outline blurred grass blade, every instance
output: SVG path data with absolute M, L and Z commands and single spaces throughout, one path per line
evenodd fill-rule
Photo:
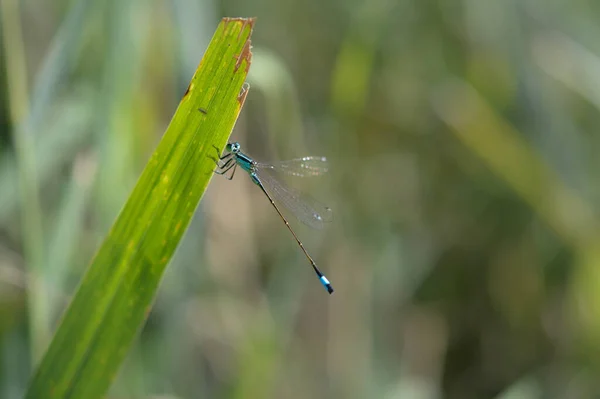
M 44 243 L 42 223 L 42 214 L 38 188 L 39 184 L 35 166 L 33 129 L 24 121 L 28 111 L 28 103 L 25 54 L 18 5 L 15 0 L 1 0 L 0 11 L 3 42 L 6 53 L 6 63 L 8 96 L 12 123 L 16 126 L 12 135 L 14 141 L 18 175 L 20 198 L 22 202 L 21 217 L 24 259 L 28 269 L 27 291 L 30 338 L 31 342 L 30 351 L 33 363 L 37 363 L 49 340 L 50 334 L 50 324 L 48 319 L 47 296 L 42 276 L 44 253 Z
M 600 108 L 600 70 L 600 58 L 581 44 L 562 34 L 553 32 L 541 35 L 533 42 L 533 53 L 538 66 L 549 75 L 584 97 L 598 108 Z
M 213 173 L 215 150 L 212 145 L 223 148 L 238 116 L 248 91 L 240 91 L 247 75 L 251 60 L 250 39 L 254 19 L 224 19 L 219 26 L 164 136 L 147 165 L 128 200 L 91 264 L 48 350 L 32 380 L 27 394 L 27 398 L 98 398 L 105 394 L 137 332 L 147 316 L 162 275 L 192 217 L 200 199 Z
M 50 320 L 55 320 L 54 316 L 60 316 L 64 308 L 65 301 L 64 294 L 68 278 L 73 270 L 73 262 L 80 240 L 78 239 L 84 232 L 83 228 L 86 209 L 91 195 L 91 186 L 96 176 L 97 162 L 90 152 L 77 155 L 72 167 L 72 176 L 66 187 L 48 238 L 45 263 L 45 282 L 49 287 L 47 295 L 47 308 Z
M 538 213 L 543 220 L 567 243 L 574 247 L 578 246 L 592 229 L 594 217 L 590 205 L 565 184 L 540 155 L 510 124 L 494 111 L 474 89 L 466 83 L 457 80 L 444 85 L 433 99 L 434 109 L 442 120 L 450 126 L 457 137 L 495 173 L 499 176 Z

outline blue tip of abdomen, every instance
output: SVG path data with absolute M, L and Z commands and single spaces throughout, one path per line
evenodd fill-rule
M 331 294 L 335 291 L 334 290 L 327 278 L 325 276 L 321 276 L 320 279 L 320 280 L 322 284 L 328 292 L 330 294 Z

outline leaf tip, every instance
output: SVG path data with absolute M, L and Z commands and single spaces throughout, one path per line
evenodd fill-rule
M 241 22 L 242 26 L 241 31 L 243 31 L 246 26 L 249 25 L 250 27 L 251 32 L 253 28 L 256 20 L 256 17 L 243 18 L 239 17 L 225 17 L 221 20 L 225 23 L 226 27 L 229 23 L 234 22 Z

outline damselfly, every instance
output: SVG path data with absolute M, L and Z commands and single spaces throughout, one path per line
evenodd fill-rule
M 300 177 L 317 176 L 327 172 L 327 162 L 325 157 L 310 156 L 277 163 L 268 164 L 255 161 L 249 156 L 241 152 L 239 142 L 227 143 L 225 155 L 221 156 L 217 147 L 215 146 L 219 159 L 215 173 L 225 176 L 228 180 L 232 180 L 238 165 L 249 174 L 253 182 L 259 186 L 279 215 L 295 239 L 300 248 L 307 258 L 322 284 L 330 294 L 334 291 L 330 283 L 320 270 L 295 233 L 275 202 L 279 202 L 292 212 L 300 221 L 313 228 L 321 229 L 326 222 L 332 221 L 332 213 L 331 209 L 319 203 L 301 192 L 286 185 L 277 176 L 277 172 Z M 230 171 L 230 175 L 225 175 Z

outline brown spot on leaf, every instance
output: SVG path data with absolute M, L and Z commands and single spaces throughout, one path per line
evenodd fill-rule
M 239 56 L 235 56 L 236 60 L 236 64 L 234 70 L 236 73 L 244 60 L 246 60 L 246 65 L 245 70 L 246 74 L 249 70 L 252 58 L 251 46 L 251 42 L 249 38 L 245 43 Z
M 193 88 L 193 84 L 191 81 L 187 88 L 183 96 L 182 100 L 186 98 L 189 94 Z
M 241 35 L 244 31 L 247 25 L 251 26 L 250 27 L 250 35 L 251 35 L 256 19 L 254 16 L 254 18 L 250 18 L 244 19 L 241 29 L 238 35 L 238 41 L 241 36 Z

